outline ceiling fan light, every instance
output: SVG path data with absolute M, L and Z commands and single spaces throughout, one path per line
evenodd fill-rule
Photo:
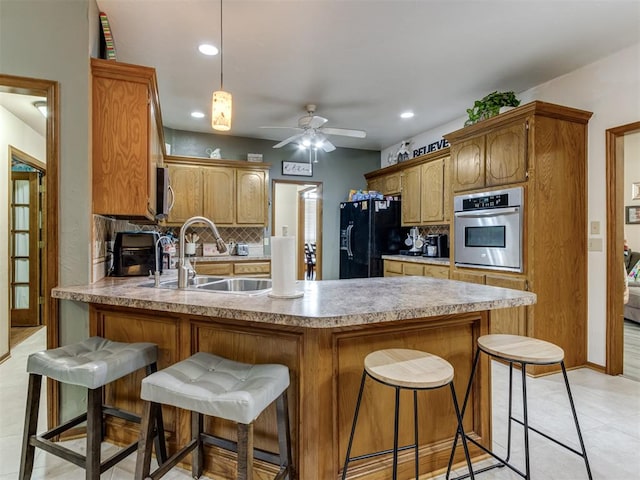
M 317 149 L 322 147 L 323 143 L 323 141 L 321 140 L 317 140 L 319 141 L 316 141 L 314 145 L 314 149 L 318 150 Z
M 302 142 L 302 144 L 304 147 L 308 147 L 311 146 L 311 142 L 310 139 L 306 138 L 304 138 Z
M 231 93 L 220 90 L 214 92 L 212 98 L 212 127 L 214 130 L 225 131 L 229 131 L 231 127 L 232 113 L 232 97 Z

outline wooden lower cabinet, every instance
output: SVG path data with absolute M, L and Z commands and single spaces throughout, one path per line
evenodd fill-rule
M 449 279 L 449 266 L 428 264 L 416 262 L 407 262 L 384 259 L 384 277 L 407 275 L 405 276 L 422 276 L 446 279 Z
M 200 275 L 242 276 L 243 277 L 263 277 L 268 278 L 271 274 L 270 261 L 245 261 L 223 262 L 215 261 L 213 262 L 197 262 L 195 265 L 196 272 Z
M 113 340 L 129 342 L 150 341 L 158 344 L 160 349 L 159 367 L 164 368 L 197 352 L 209 352 L 245 363 L 281 363 L 290 369 L 289 406 L 294 463 L 299 479 L 335 479 L 339 477 L 345 457 L 365 356 L 374 351 L 386 348 L 408 348 L 431 352 L 450 361 L 456 372 L 454 384 L 458 397 L 463 398 L 473 359 L 473 348 L 478 337 L 488 333 L 488 312 L 472 313 L 325 329 L 309 328 L 114 307 L 95 305 L 91 306 L 91 333 Z M 423 474 L 446 468 L 455 428 L 455 416 L 448 388 L 419 392 L 420 467 Z M 388 448 L 393 441 L 393 415 L 394 389 L 368 380 L 365 390 L 352 455 L 357 455 Z M 489 361 L 483 358 L 480 365 L 477 388 L 471 393 L 464 429 L 486 446 L 491 443 L 490 414 Z M 139 412 L 143 409 L 139 394 L 142 372 L 106 386 L 106 397 L 110 403 Z M 190 439 L 190 413 L 178 409 L 163 407 L 170 455 Z M 225 480 L 235 478 L 235 455 L 207 445 L 205 449 L 205 474 L 210 478 Z M 391 477 L 391 459 L 378 457 L 350 464 L 348 479 L 379 480 Z M 255 447 L 274 451 L 278 449 L 275 409 L 271 407 L 255 422 Z M 411 444 L 413 436 L 412 394 L 401 392 L 400 444 Z M 121 445 L 137 439 L 137 429 L 108 419 L 106 437 Z M 236 431 L 233 424 L 206 416 L 205 425 L 216 433 L 235 441 Z M 414 458 L 412 451 L 400 454 L 398 478 L 404 480 L 413 479 Z M 254 478 L 261 480 L 273 478 L 276 469 L 259 461 L 254 461 Z M 462 449 L 458 448 L 457 464 L 463 461 Z M 190 456 L 186 457 L 184 467 L 189 469 Z M 478 457 L 480 452 L 474 447 L 471 455 Z

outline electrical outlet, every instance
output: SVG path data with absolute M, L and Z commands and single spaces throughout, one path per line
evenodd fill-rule
M 591 221 L 590 224 L 590 234 L 593 235 L 599 235 L 600 233 L 600 222 L 598 221 Z
M 588 241 L 588 250 L 591 251 L 603 251 L 603 240 L 600 238 L 589 238 Z
M 269 237 L 265 236 L 263 239 L 263 244 L 264 246 L 268 246 L 269 244 Z

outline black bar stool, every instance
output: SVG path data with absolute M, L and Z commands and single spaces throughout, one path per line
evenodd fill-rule
M 125 343 L 115 342 L 94 336 L 84 341 L 70 345 L 31 354 L 28 359 L 27 368 L 29 380 L 19 480 L 27 480 L 31 478 L 36 447 L 85 469 L 87 480 L 99 480 L 101 473 L 109 469 L 136 450 L 138 441 L 120 450 L 101 463 L 100 447 L 103 436 L 103 415 L 115 416 L 132 422 L 140 423 L 140 416 L 103 404 L 103 386 L 145 367 L 148 374 L 157 371 L 157 345 L 150 343 Z M 87 388 L 87 412 L 76 417 L 59 426 L 40 435 L 36 435 L 42 376 L 46 376 L 61 383 L 77 385 Z M 86 456 L 64 447 L 50 440 L 86 420 Z M 154 418 L 154 436 L 158 462 L 162 462 L 167 457 L 162 419 L 158 416 Z
M 456 438 L 462 430 L 462 419 L 453 384 L 454 370 L 450 363 L 438 356 L 416 350 L 400 349 L 389 349 L 372 352 L 365 358 L 361 384 L 355 409 L 352 427 L 342 474 L 342 480 L 346 479 L 348 466 L 350 462 L 391 453 L 393 454 L 393 470 L 392 479 L 397 480 L 397 470 L 398 452 L 413 448 L 415 452 L 415 478 L 419 479 L 419 441 L 417 391 L 422 390 L 430 390 L 439 388 L 449 385 L 457 419 L 457 427 Z M 360 406 L 367 377 L 395 389 L 394 432 L 394 444 L 392 449 L 350 457 Z M 414 403 L 414 444 L 399 447 L 398 442 L 400 393 L 402 389 L 412 390 Z M 463 436 L 463 446 L 468 467 L 471 471 L 471 464 L 465 436 Z
M 529 430 L 533 431 L 583 458 L 589 480 L 592 476 L 572 396 L 564 362 L 564 351 L 559 347 L 549 342 L 524 336 L 500 334 L 493 334 L 480 337 L 477 342 L 477 349 L 471 375 L 462 408 L 462 418 L 464 414 L 481 352 L 509 363 L 509 394 L 507 448 L 507 456 L 503 458 L 499 457 L 460 430 L 456 434 L 448 466 L 446 478 L 449 479 L 450 473 L 459 435 L 471 442 L 498 461 L 499 463 L 477 470 L 476 474 L 498 467 L 507 467 L 525 479 L 530 480 L 529 435 Z M 547 434 L 529 425 L 527 405 L 526 374 L 526 368 L 528 364 L 537 365 L 547 365 L 560 364 L 562 371 L 580 446 L 579 451 L 553 438 Z M 511 448 L 511 433 L 512 421 L 524 426 L 525 473 L 509 463 Z M 516 419 L 512 413 L 513 369 L 513 363 L 521 365 L 523 406 L 523 420 Z M 473 471 L 470 466 L 468 474 L 457 477 L 456 480 L 473 476 Z

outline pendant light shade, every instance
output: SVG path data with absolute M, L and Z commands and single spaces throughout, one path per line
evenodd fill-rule
M 223 21 L 222 0 L 220 0 L 220 90 L 213 92 L 212 101 L 212 129 L 220 131 L 229 131 L 231 127 L 232 113 L 232 97 L 231 93 L 224 91 L 223 82 Z
M 226 131 L 230 130 L 232 117 L 232 97 L 231 93 L 221 90 L 214 92 L 212 98 L 212 126 L 213 130 Z

